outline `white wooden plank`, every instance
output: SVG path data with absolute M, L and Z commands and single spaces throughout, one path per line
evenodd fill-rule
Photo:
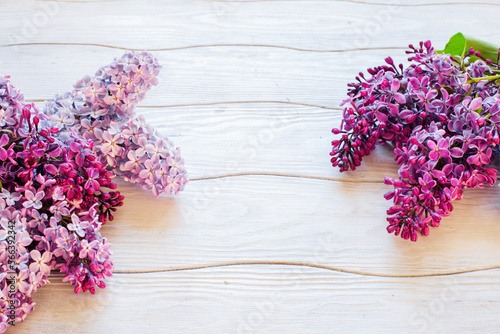
M 154 199 L 152 195 L 137 187 L 119 183 L 125 197 L 125 204 L 118 213 L 115 221 L 103 227 L 103 233 L 113 245 L 116 268 L 120 271 L 136 271 L 191 267 L 225 263 L 269 262 L 274 263 L 305 263 L 318 266 L 326 266 L 347 271 L 387 275 L 421 275 L 450 273 L 500 266 L 500 227 L 496 213 L 500 207 L 498 200 L 500 189 L 468 190 L 463 200 L 456 202 L 456 208 L 451 217 L 445 218 L 439 228 L 433 229 L 429 237 L 421 237 L 416 244 L 386 233 L 386 210 L 391 204 L 382 197 L 390 188 L 382 184 L 372 183 L 352 183 L 270 176 L 248 176 L 191 182 L 179 197 Z
M 368 53 L 361 51 L 348 53 L 307 53 L 284 49 L 236 47 L 219 48 L 195 49 L 154 52 L 165 69 L 160 72 L 159 85 L 151 90 L 140 106 L 164 106 L 222 102 L 253 101 L 274 101 L 303 103 L 333 108 L 338 106 L 346 96 L 347 83 L 352 82 L 359 71 L 382 64 L 389 51 L 381 50 Z M 87 74 L 94 74 L 98 68 L 109 63 L 116 57 L 122 55 L 123 51 L 92 46 L 19 46 L 17 51 L 13 54 L 9 48 L 0 48 L 0 73 L 12 75 L 12 83 L 24 92 L 26 99 L 51 99 L 57 92 L 70 90 L 77 79 Z M 395 50 L 395 59 L 403 62 L 406 58 L 403 50 Z M 344 62 L 345 58 L 358 59 L 358 63 L 347 66 Z
M 389 47 L 403 47 L 427 38 L 444 45 L 451 35 L 464 29 L 463 22 L 468 22 L 467 32 L 493 41 L 500 39 L 495 29 L 484 29 L 484 22 L 495 22 L 498 2 L 491 0 L 450 5 L 444 5 L 430 1 L 379 1 L 375 4 L 368 4 L 363 1 L 202 1 L 151 0 L 147 2 L 129 1 L 96 1 L 40 2 L 28 0 L 24 6 L 20 7 L 6 0 L 0 4 L 0 19 L 6 29 L 0 37 L 0 45 L 24 43 L 82 43 L 101 44 L 124 48 L 157 49 L 219 44 L 271 45 L 285 47 L 292 47 L 310 50 L 336 50 Z M 44 11 L 41 5 L 57 4 L 57 9 Z M 404 6 L 392 5 L 400 3 Z
M 150 108 L 138 107 L 137 112 L 142 115 L 165 136 L 169 137 L 181 148 L 188 167 L 190 176 L 195 179 L 208 177 L 247 174 L 267 174 L 316 177 L 349 182 L 382 182 L 385 176 L 396 177 L 399 166 L 394 160 L 393 146 L 387 145 L 377 146 L 371 154 L 363 158 L 362 165 L 354 171 L 339 173 L 337 168 L 333 168 L 330 162 L 331 140 L 339 138 L 331 133 L 331 129 L 341 124 L 341 111 L 288 103 L 273 103 L 262 101 L 262 103 L 229 103 Z
M 169 137 L 181 148 L 192 178 L 226 175 L 236 175 L 244 173 L 269 173 L 320 177 L 359 182 L 363 180 L 381 182 L 386 175 L 396 177 L 398 165 L 394 162 L 391 147 L 381 146 L 363 161 L 363 165 L 354 172 L 339 173 L 337 168 L 333 168 L 330 163 L 331 140 L 337 137 L 330 133 L 332 128 L 340 124 L 340 111 L 330 110 L 300 105 L 272 103 L 239 103 L 165 108 L 139 108 L 137 112 L 143 115 L 164 135 Z
M 409 1 L 411 0 L 320 0 L 326 2 L 343 2 L 364 5 L 372 5 L 385 6 L 392 5 L 406 7 L 419 7 L 440 6 L 444 6 L 449 5 L 454 6 L 461 5 L 468 6 L 472 4 L 491 5 L 500 5 L 494 0 L 479 1 L 463 0 L 441 0 L 437 1 L 421 0 Z M 202 0 L 209 2 L 235 2 L 239 3 L 252 2 L 270 2 L 274 1 L 287 2 L 295 2 L 301 0 L 228 0 Z M 67 0 L 60 0 L 65 1 Z
M 498 291 L 500 287 L 499 270 L 478 272 L 449 277 L 403 278 L 378 278 L 331 272 L 316 269 L 287 266 L 239 266 L 201 270 L 144 274 L 119 274 L 109 279 L 107 288 L 92 295 L 74 295 L 68 284 L 62 283 L 60 278 L 52 278 L 52 284 L 44 287 L 35 295 L 36 309 L 25 322 L 17 325 L 10 333 L 117 333 L 354 333 L 497 333 L 500 323 L 497 316 L 499 304 Z

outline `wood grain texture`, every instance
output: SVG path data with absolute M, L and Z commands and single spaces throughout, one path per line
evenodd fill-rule
M 500 288 L 500 270 L 441 277 L 407 278 L 390 278 L 370 277 L 290 266 L 243 265 L 234 267 L 146 274 L 116 274 L 105 289 L 92 296 L 73 294 L 70 287 L 56 275 L 50 284 L 36 294 L 37 309 L 27 321 L 10 332 L 15 333 L 104 333 L 322 333 L 435 333 L 464 332 L 497 333 L 500 326 L 497 316 L 500 301 L 491 295 Z M 45 319 L 43 309 L 51 309 L 50 322 Z M 477 305 L 478 311 L 474 312 L 470 305 Z M 469 316 L 457 317 L 457 313 Z
M 382 64 L 388 50 L 379 50 L 368 53 L 360 51 L 339 54 L 329 53 L 305 53 L 287 49 L 240 47 L 231 46 L 218 48 L 159 51 L 155 53 L 164 67 L 159 76 L 159 85 L 151 90 L 141 106 L 160 106 L 183 105 L 246 101 L 270 101 L 300 103 L 332 108 L 338 108 L 345 95 L 348 82 L 352 82 L 359 71 L 358 69 L 346 70 L 345 59 L 358 59 L 363 69 Z M 36 45 L 17 46 L 17 51 L 7 48 L 0 48 L 0 72 L 11 75 L 13 84 L 23 90 L 27 100 L 49 100 L 60 90 L 65 91 L 71 89 L 74 82 L 85 74 L 94 73 L 100 67 L 109 63 L 117 56 L 121 55 L 124 51 L 93 46 Z M 403 50 L 397 50 L 396 60 L 403 61 L 406 57 Z M 29 61 L 34 57 L 38 58 L 38 62 Z M 75 59 L 79 63 L 75 69 Z
M 181 148 L 192 178 L 200 178 L 253 173 L 269 173 L 323 178 L 334 180 L 381 182 L 386 175 L 396 176 L 397 166 L 391 155 L 389 146 L 378 147 L 373 154 L 365 158 L 364 164 L 356 172 L 340 173 L 331 167 L 330 161 L 331 141 L 336 138 L 331 133 L 332 125 L 340 123 L 340 112 L 331 110 L 301 105 L 263 102 L 264 103 L 237 103 L 202 106 L 189 106 L 166 108 L 138 108 L 138 113 L 142 114 L 163 134 L 170 137 Z M 227 153 L 214 159 L 214 150 Z
M 161 132 L 181 147 L 192 180 L 178 197 L 156 199 L 135 185 L 118 181 L 126 200 L 115 220 L 102 228 L 113 247 L 116 273 L 96 295 L 76 295 L 57 273 L 35 296 L 37 310 L 8 333 L 344 333 L 498 333 L 500 326 L 497 316 L 500 278 L 500 188 L 469 190 L 441 226 L 414 244 L 386 234 L 386 210 L 390 204 L 382 196 L 390 188 L 382 183 L 384 176 L 398 176 L 390 146 L 379 146 L 355 172 L 340 173 L 329 164 L 331 128 L 339 124 L 346 85 L 362 70 L 382 63 L 387 54 L 404 63 L 406 45 L 430 38 L 439 48 L 458 30 L 491 41 L 500 41 L 497 25 L 498 1 L 430 0 L 256 0 L 242 1 L 176 0 L 14 1 L 0 0 L 0 74 L 12 74 L 12 83 L 23 91 L 27 100 L 41 103 L 60 91 L 67 91 L 80 76 L 91 74 L 127 49 L 153 51 L 164 66 L 158 84 L 136 110 Z
M 154 199 L 152 195 L 145 194 L 137 187 L 120 184 L 129 199 L 117 216 L 117 222 L 105 226 L 103 231 L 113 245 L 115 262 L 118 272 L 156 271 L 239 263 L 295 263 L 305 266 L 316 266 L 368 275 L 409 276 L 427 276 L 500 267 L 500 226 L 498 222 L 500 188 L 470 190 L 458 203 L 452 216 L 444 219 L 440 227 L 432 230 L 429 238 L 422 237 L 417 244 L 387 235 L 385 213 L 390 204 L 381 196 L 390 188 L 380 183 L 353 183 L 267 175 L 224 178 L 191 182 L 185 192 L 177 198 Z M 483 202 L 481 206 L 475 205 L 479 201 Z
M 157 50 L 186 47 L 226 44 L 271 45 L 279 47 L 292 47 L 310 50 L 338 50 L 387 47 L 403 47 L 432 35 L 435 43 L 444 43 L 450 35 L 465 28 L 471 34 L 491 39 L 496 36 L 494 29 L 484 29 L 484 22 L 495 22 L 498 2 L 492 0 L 479 2 L 446 0 L 442 2 L 397 0 L 379 1 L 249 1 L 152 0 L 143 2 L 130 0 L 120 1 L 78 1 L 59 2 L 49 14 L 54 13 L 46 22 L 40 19 L 40 24 L 36 25 L 36 16 L 33 21 L 34 31 L 30 31 L 29 21 L 42 10 L 41 3 L 53 3 L 48 1 L 40 2 L 24 0 L 32 5 L 22 7 L 4 0 L 1 5 L 2 20 L 12 34 L 2 34 L 0 44 L 5 45 L 24 43 L 63 43 L 76 44 L 81 43 L 106 45 L 115 47 Z

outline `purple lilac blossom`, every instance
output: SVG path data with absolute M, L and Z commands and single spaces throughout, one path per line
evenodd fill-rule
M 464 62 L 458 61 L 449 55 L 436 53 L 430 42 L 422 43 L 417 47 L 410 45 L 410 64 L 406 69 L 402 65 L 396 66 L 390 57 L 385 59 L 387 64 L 367 70 L 371 78 L 361 73 L 356 78 L 358 82 L 349 84 L 348 98 L 343 101 L 344 109 L 341 126 L 331 131 L 341 137 L 332 142 L 331 163 L 342 171 L 353 170 L 361 164 L 361 159 L 375 149 L 375 145 L 387 143 L 393 146 L 396 161 L 400 166 L 398 179 L 386 178 L 385 183 L 393 186 L 393 190 L 384 195 L 387 200 L 392 200 L 394 204 L 387 212 L 389 225 L 387 231 L 416 242 L 419 233 L 425 236 L 429 234 L 429 227 L 438 227 L 442 218 L 449 215 L 453 209 L 452 201 L 461 199 L 466 188 L 482 187 L 486 184 L 492 186 L 497 182 L 496 169 L 487 166 L 499 155 L 500 132 L 500 96 L 498 86 L 493 79 L 498 78 L 499 66 L 470 49 Z M 468 62 L 471 55 L 479 56 L 478 60 Z
M 69 131 L 66 136 L 58 136 L 59 128 L 63 128 L 73 116 L 69 114 L 58 118 L 40 114 L 34 105 L 25 104 L 21 93 L 9 83 L 9 77 L 0 77 L 0 112 L 2 123 L 0 138 L 0 333 L 16 322 L 21 322 L 33 309 L 34 303 L 31 297 L 38 289 L 48 282 L 48 276 L 52 270 L 57 270 L 64 274 L 64 280 L 72 284 L 76 293 L 84 291 L 95 292 L 95 287 L 105 288 L 104 279 L 112 275 L 113 264 L 110 258 L 110 245 L 100 233 L 100 228 L 118 207 L 122 205 L 123 196 L 112 190 L 117 187 L 111 180 L 112 172 L 93 154 L 90 141 Z
M 175 194 L 182 190 L 188 181 L 188 176 L 178 147 L 145 122 L 143 117 L 134 115 L 134 108 L 144 97 L 150 87 L 157 84 L 157 77 L 161 68 L 157 59 L 147 52 L 128 52 L 105 67 L 99 69 L 94 77 L 85 76 L 76 83 L 72 92 L 56 95 L 53 100 L 46 104 L 43 111 L 61 131 L 59 135 L 63 137 L 74 132 L 93 142 L 92 151 L 103 164 L 107 165 L 114 174 L 134 183 L 138 183 L 145 189 L 150 190 L 157 196 Z M 168 177 L 156 177 L 162 173 Z

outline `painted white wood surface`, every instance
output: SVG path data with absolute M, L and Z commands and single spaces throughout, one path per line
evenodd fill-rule
M 426 238 L 412 244 L 385 233 L 385 211 L 390 204 L 381 197 L 389 188 L 382 183 L 384 175 L 397 175 L 390 148 L 381 146 L 357 171 L 341 174 L 328 163 L 332 128 L 339 123 L 346 86 L 358 72 L 382 62 L 387 55 L 404 62 L 406 45 L 430 38 L 440 48 L 453 33 L 461 31 L 492 41 L 500 41 L 498 26 L 499 1 L 489 0 L 478 2 L 460 0 L 274 1 L 153 0 L 149 1 L 0 1 L 0 73 L 12 75 L 12 82 L 25 93 L 26 100 L 39 102 L 51 98 L 55 92 L 68 90 L 77 78 L 94 72 L 127 49 L 152 50 L 164 65 L 159 81 L 137 110 L 181 148 L 192 180 L 178 197 L 156 199 L 135 185 L 119 182 L 127 201 L 114 221 L 102 229 L 113 245 L 116 274 L 107 281 L 108 287 L 94 294 L 75 295 L 57 274 L 35 295 L 36 311 L 9 333 L 289 333 L 499 333 L 498 311 L 500 298 L 500 188 L 467 191 L 464 200 L 456 203 L 456 211 Z

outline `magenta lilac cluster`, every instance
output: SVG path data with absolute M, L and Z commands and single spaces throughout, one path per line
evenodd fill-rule
M 141 184 L 143 188 L 150 190 L 157 196 L 164 194 L 176 194 L 183 189 L 189 179 L 179 149 L 170 141 L 149 125 L 145 123 L 144 118 L 134 114 L 134 106 L 142 100 L 150 87 L 157 84 L 157 77 L 161 68 L 156 58 L 146 52 L 128 52 L 107 66 L 99 69 L 94 77 L 87 76 L 77 82 L 73 91 L 63 94 L 59 94 L 51 101 L 46 104 L 43 113 L 49 115 L 51 120 L 59 129 L 62 136 L 71 136 L 72 131 L 95 144 L 90 148 L 103 164 L 107 165 L 114 174 L 132 182 Z
M 89 290 L 93 294 L 96 286 L 104 288 L 104 279 L 112 274 L 113 264 L 110 258 L 110 245 L 100 233 L 101 225 L 117 207 L 122 205 L 123 196 L 113 190 L 117 187 L 111 180 L 113 173 L 93 154 L 91 144 L 82 137 L 70 134 L 64 138 L 59 135 L 59 129 L 50 122 L 49 117 L 39 112 L 34 105 L 25 104 L 21 93 L 9 83 L 9 77 L 0 77 L 0 276 L 0 332 L 5 331 L 7 327 L 23 320 L 33 309 L 34 304 L 31 297 L 39 288 L 48 282 L 47 278 L 52 270 L 58 270 L 65 275 L 63 280 L 71 283 L 76 293 Z
M 413 241 L 417 241 L 418 233 L 428 236 L 430 228 L 439 226 L 442 217 L 449 215 L 453 209 L 452 200 L 462 199 L 464 189 L 495 185 L 497 169 L 488 167 L 499 154 L 500 100 L 499 87 L 495 80 L 500 79 L 498 75 L 498 64 L 482 57 L 480 53 L 470 49 L 462 59 L 455 59 L 450 55 L 436 53 L 429 41 L 415 47 L 410 44 L 410 65 L 406 68 L 402 65 L 396 66 L 391 58 L 386 58 L 386 65 L 368 69 L 369 76 L 360 73 L 356 83 L 349 84 L 348 98 L 343 102 L 345 106 L 341 126 L 331 132 L 341 136 L 332 142 L 331 163 L 342 171 L 353 170 L 360 165 L 362 158 L 370 153 L 379 143 L 388 143 L 394 146 L 395 159 L 400 166 L 398 179 L 386 178 L 385 183 L 395 188 L 384 196 L 395 204 L 388 210 L 388 232 Z

